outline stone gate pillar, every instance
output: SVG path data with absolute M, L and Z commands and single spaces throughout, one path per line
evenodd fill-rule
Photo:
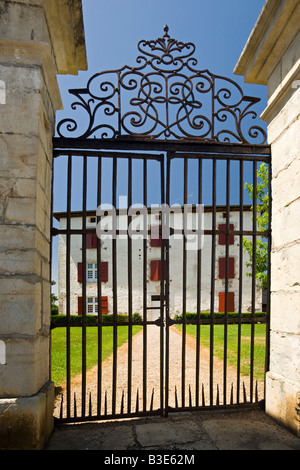
M 246 82 L 268 85 L 268 105 L 261 117 L 268 122 L 268 137 L 272 152 L 272 229 L 271 274 L 271 302 L 270 369 L 266 377 L 266 412 L 291 430 L 300 437 L 300 0 L 267 0 L 236 67 L 235 73 L 245 76 Z
M 74 74 L 86 69 L 86 59 L 81 0 L 64 1 L 60 0 L 8 0 L 0 2 L 0 340 L 1 344 L 0 359 L 0 449 L 39 449 L 43 447 L 53 427 L 53 385 L 50 379 L 50 226 L 52 159 L 52 138 L 54 131 L 55 112 L 62 106 L 56 75 L 67 73 Z

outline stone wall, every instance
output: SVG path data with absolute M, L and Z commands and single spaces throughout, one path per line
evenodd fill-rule
M 261 117 L 268 122 L 268 136 L 272 152 L 272 242 L 271 265 L 271 321 L 270 344 L 270 368 L 266 378 L 266 412 L 289 428 L 300 437 L 300 416 L 299 412 L 300 384 L 300 85 L 300 0 L 267 0 L 240 59 L 235 71 L 245 76 L 246 81 L 268 85 L 268 105 Z
M 42 447 L 53 427 L 53 385 L 50 381 L 50 236 L 52 157 L 52 137 L 54 133 L 55 112 L 62 106 L 55 74 L 86 68 L 85 56 L 82 49 L 84 42 L 83 28 L 79 27 L 82 23 L 81 0 L 70 3 L 53 0 L 19 1 L 0 2 L 0 79 L 3 84 L 0 111 L 0 298 L 1 305 L 0 338 L 5 348 L 5 361 L 0 362 L 0 449 L 34 449 Z M 68 55 L 69 66 L 64 59 L 68 48 L 73 52 Z M 76 40 L 73 31 L 76 18 L 77 23 Z M 76 52 L 77 42 L 81 42 L 81 48 Z M 58 39 L 64 36 L 64 46 Z M 59 17 L 64 19 L 63 26 Z

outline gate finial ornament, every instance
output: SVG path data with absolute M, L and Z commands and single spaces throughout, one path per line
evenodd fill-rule
M 169 27 L 166 25 L 165 24 L 164 28 L 163 28 L 165 33 L 163 37 L 167 37 L 170 38 L 169 34 L 168 36 Z

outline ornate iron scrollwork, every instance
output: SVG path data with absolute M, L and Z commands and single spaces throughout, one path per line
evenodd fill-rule
M 266 131 L 257 125 L 247 126 L 245 118 L 256 119 L 258 114 L 251 107 L 261 99 L 244 95 L 240 86 L 231 79 L 213 74 L 206 70 L 196 70 L 197 61 L 193 55 L 195 51 L 195 45 L 191 43 L 184 43 L 171 38 L 168 33 L 169 29 L 165 25 L 163 38 L 148 41 L 143 40 L 138 43 L 138 49 L 141 54 L 136 59 L 137 65 L 133 67 L 125 66 L 121 69 L 97 73 L 90 78 L 86 88 L 68 90 L 78 99 L 71 106 L 73 110 L 83 109 L 85 112 L 76 120 L 69 118 L 61 120 L 56 129 L 60 137 L 87 138 L 91 137 L 116 139 L 121 137 L 130 136 L 135 138 L 168 140 L 172 139 L 191 140 L 210 142 L 231 142 L 264 144 L 266 140 Z

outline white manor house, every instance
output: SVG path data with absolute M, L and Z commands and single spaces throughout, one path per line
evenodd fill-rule
M 86 211 L 86 230 L 85 252 L 86 270 L 83 269 L 83 237 L 81 233 L 70 236 L 70 314 L 75 315 L 82 315 L 83 283 L 83 274 L 85 270 L 86 314 L 98 314 L 98 273 L 101 272 L 101 298 L 102 314 L 113 314 L 113 262 L 112 237 L 111 233 L 100 237 L 101 269 L 98 269 L 97 254 L 96 211 Z M 158 234 L 160 215 L 148 209 L 147 220 L 146 255 L 144 255 L 145 245 L 142 236 L 137 233 L 131 236 L 132 242 L 132 312 L 143 313 L 144 285 L 144 276 L 146 271 L 147 320 L 154 321 L 159 315 L 161 280 L 161 238 Z M 186 281 L 185 296 L 186 312 L 197 312 L 197 294 L 200 289 L 201 311 L 210 311 L 211 305 L 212 235 L 201 235 L 200 255 L 195 242 L 196 236 L 190 235 L 186 244 L 186 257 L 185 261 Z M 250 271 L 246 266 L 249 257 L 240 246 L 240 236 L 231 234 L 227 237 L 228 263 L 228 295 L 227 300 L 229 313 L 238 311 L 240 294 L 242 312 L 251 312 L 252 298 L 252 278 L 245 274 Z M 183 312 L 183 235 L 172 233 L 169 238 L 169 267 L 170 317 Z M 128 234 L 117 234 L 115 243 L 116 251 L 117 314 L 128 314 Z M 226 259 L 226 235 L 220 234 L 215 236 L 214 297 L 214 312 L 223 312 L 225 307 Z M 58 291 L 59 313 L 66 314 L 66 293 L 67 265 L 66 234 L 59 234 Z M 229 231 L 239 230 L 240 222 L 240 206 L 230 206 Z M 216 206 L 216 228 L 221 231 L 226 229 L 226 206 Z M 83 212 L 70 212 L 70 229 L 80 232 L 83 226 Z M 203 230 L 212 229 L 212 206 L 205 206 L 201 217 Z M 252 212 L 250 206 L 243 206 L 243 230 L 252 230 Z M 126 229 L 128 222 L 128 211 L 116 210 L 116 227 Z M 184 211 L 180 210 L 170 214 L 170 227 L 180 227 Z M 255 311 L 265 311 L 262 292 L 256 285 L 255 298 Z M 67 212 L 58 212 L 53 215 L 59 222 L 59 229 L 64 230 L 67 226 Z M 102 235 L 107 227 L 112 229 L 112 215 L 101 218 Z M 143 216 L 139 212 L 132 219 L 132 226 L 141 228 Z M 187 227 L 191 229 L 196 218 L 192 211 L 187 211 Z M 243 269 L 240 284 L 240 260 L 242 250 Z M 201 276 L 196 275 L 201 266 Z

